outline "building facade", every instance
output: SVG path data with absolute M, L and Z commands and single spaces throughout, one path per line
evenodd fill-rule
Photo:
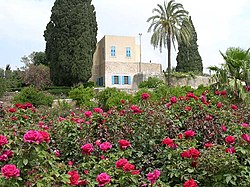
M 96 50 L 94 54 L 93 59 L 92 76 L 90 80 L 95 82 L 99 86 L 108 87 L 112 87 L 132 89 L 137 87 L 139 82 L 136 79 L 138 73 L 147 73 L 162 74 L 162 69 L 161 64 L 153 63 L 148 63 L 140 62 L 140 45 L 136 44 L 136 40 L 135 37 L 123 36 L 109 36 L 105 35 L 97 44 Z M 141 68 L 141 72 L 139 72 L 139 65 Z

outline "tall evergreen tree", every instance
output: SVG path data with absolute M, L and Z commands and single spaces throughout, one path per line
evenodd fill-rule
M 191 38 L 190 43 L 188 46 L 187 44 L 182 42 L 183 41 L 178 41 L 178 50 L 177 59 L 176 57 L 177 62 L 176 71 L 179 72 L 194 72 L 202 74 L 203 70 L 203 66 L 201 57 L 198 50 L 197 39 L 197 34 L 194 27 L 191 17 L 189 17 L 189 24 L 191 24 L 192 37 Z M 183 28 L 187 25 L 185 24 L 187 23 L 183 22 L 182 27 Z
M 46 48 L 45 52 L 49 64 L 51 77 L 52 80 L 55 85 L 71 86 L 80 82 L 86 83 L 89 79 L 91 77 L 92 61 L 96 46 L 97 26 L 95 9 L 93 5 L 91 4 L 92 0 L 56 0 L 52 9 L 50 21 L 47 25 L 44 35 L 46 43 Z

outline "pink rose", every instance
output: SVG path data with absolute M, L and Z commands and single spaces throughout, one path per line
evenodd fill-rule
M 200 156 L 200 152 L 196 149 L 195 148 L 191 148 L 188 150 L 191 155 L 192 158 L 196 159 Z
M 60 151 L 59 150 L 55 150 L 54 152 L 56 157 L 60 157 Z
M 93 108 L 94 112 L 99 113 L 103 113 L 103 110 L 100 108 L 94 108 L 94 110 Z
M 236 151 L 234 147 L 229 147 L 231 148 L 226 148 L 226 153 L 228 153 L 232 154 L 236 152 Z
M 217 103 L 217 108 L 221 108 L 222 107 L 222 103 L 220 102 Z
M 246 128 L 249 127 L 249 124 L 245 123 L 243 123 L 241 124 L 239 125 Z
M 142 113 L 142 112 L 138 106 L 133 105 L 129 108 L 133 111 L 134 114 L 141 113 Z
M 90 155 L 91 151 L 92 153 L 94 149 L 93 148 L 92 144 L 88 143 L 89 144 L 86 144 L 81 147 L 82 153 L 82 154 L 89 155 Z
M 146 99 L 150 98 L 150 94 L 146 93 L 142 93 L 141 96 L 141 98 L 144 100 L 148 100 Z
M 120 140 L 118 141 L 120 142 L 118 142 L 121 149 L 126 149 L 126 148 L 131 146 L 130 142 L 126 140 L 122 139 Z
M 1 169 L 2 176 L 6 178 L 6 179 L 11 178 L 15 178 L 19 176 L 20 176 L 20 170 L 16 168 L 16 165 L 12 164 L 8 164 L 4 165 Z
M 113 148 L 112 147 L 111 143 L 107 142 L 104 142 L 99 145 L 99 146 L 101 150 L 106 151 L 109 149 Z
M 224 133 L 225 131 L 226 133 L 227 129 L 225 125 L 221 125 L 221 128 Z
M 39 144 L 42 143 L 44 139 L 41 133 L 37 131 L 33 130 L 28 130 L 30 131 L 26 132 L 26 134 L 24 134 L 23 138 L 25 143 L 26 142 L 31 143 L 35 143 Z
M 129 160 L 123 158 L 119 159 L 116 163 L 116 168 L 121 168 L 126 164 L 129 162 L 127 161 Z
M 42 136 L 44 141 L 47 143 L 51 142 L 50 141 L 50 136 L 48 132 L 44 131 L 39 131 L 39 132 Z
M 98 181 L 98 186 L 103 186 L 109 183 L 110 183 L 111 178 L 108 174 L 104 173 L 102 173 L 98 175 L 96 179 L 97 183 Z
M 185 139 L 186 138 L 195 136 L 195 132 L 192 130 L 188 130 L 184 132 Z
M 242 138 L 250 144 L 250 135 L 246 134 L 242 134 Z
M 197 187 L 197 183 L 191 178 L 191 179 L 187 181 L 184 183 L 184 187 Z
M 207 148 L 213 147 L 213 144 L 209 142 L 207 144 L 206 142 L 204 146 L 206 147 L 204 148 Z
M 2 135 L 0 135 L 0 147 L 6 144 L 8 144 L 8 140 L 7 140 L 6 136 Z
M 90 111 L 85 111 L 84 114 L 86 118 L 90 118 L 92 116 L 92 112 Z
M 236 110 L 239 108 L 237 106 L 232 104 L 231 107 L 231 109 Z
M 130 173 L 133 175 L 139 175 L 140 173 L 140 171 L 138 170 L 134 170 Z
M 149 183 L 154 184 L 156 181 L 160 176 L 160 171 L 156 169 L 156 170 L 153 171 L 153 173 L 148 173 L 147 175 L 147 179 L 151 182 Z

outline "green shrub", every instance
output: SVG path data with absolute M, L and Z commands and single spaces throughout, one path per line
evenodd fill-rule
M 160 85 L 164 84 L 164 81 L 156 77 L 149 77 L 148 80 L 141 82 L 138 87 L 141 88 L 155 88 L 159 86 Z
M 19 94 L 14 97 L 14 102 L 17 103 L 22 103 L 22 104 L 27 102 L 32 103 L 35 107 L 43 105 L 47 106 L 51 106 L 53 101 L 53 97 L 44 93 L 45 92 L 38 91 L 36 88 L 32 87 L 25 87 L 27 88 L 23 88 Z
M 72 89 L 69 93 L 69 97 L 77 102 L 76 104 L 79 106 L 92 107 L 93 107 L 97 104 L 94 102 L 93 101 L 94 97 L 95 93 L 94 95 L 94 89 L 89 87 L 86 88 L 82 85 L 79 86 L 79 87 Z
M 142 98 L 142 94 L 144 93 L 148 93 L 150 96 L 149 100 L 156 100 L 156 97 L 153 91 L 150 91 L 150 90 L 146 88 L 141 88 L 143 89 L 139 89 L 135 94 L 133 98 L 133 102 L 136 103 L 138 103 L 143 100 Z
M 124 91 L 117 90 L 116 88 L 106 88 L 106 89 L 98 93 L 97 96 L 98 102 L 101 107 L 105 110 L 107 110 L 114 106 L 120 106 L 120 101 L 123 100 L 127 102 L 131 102 L 132 100 L 132 95 L 127 93 Z
M 45 90 L 51 94 L 56 95 L 54 96 L 66 97 L 68 96 L 70 91 L 71 91 L 71 88 L 69 87 L 62 87 L 58 86 L 55 86 L 51 87 L 47 87 Z
M 2 78 L 0 78 L 0 88 L 1 86 L 0 93 L 0 97 L 2 97 L 6 90 L 6 83 L 4 79 Z

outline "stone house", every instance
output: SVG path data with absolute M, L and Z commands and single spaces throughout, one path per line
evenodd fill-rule
M 141 74 L 147 74 L 158 75 L 162 74 L 162 68 L 161 64 L 148 62 L 150 63 L 141 62 L 141 51 L 140 46 L 136 42 L 136 38 L 128 36 L 111 36 L 105 35 L 97 44 L 96 50 L 93 57 L 92 78 L 91 76 L 90 80 L 96 82 L 97 86 L 106 87 L 114 87 L 124 89 L 135 89 L 138 87 L 138 83 L 142 80 L 139 79 Z

